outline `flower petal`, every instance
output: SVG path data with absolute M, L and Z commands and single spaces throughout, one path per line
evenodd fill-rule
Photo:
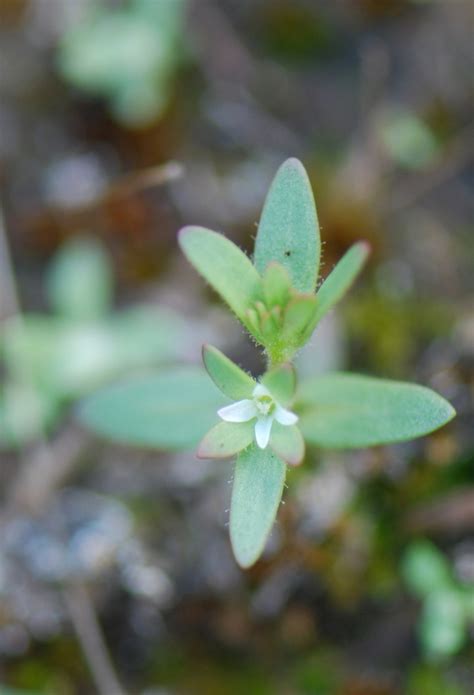
M 258 419 L 255 425 L 255 437 L 257 445 L 262 449 L 265 449 L 269 443 L 271 430 L 273 422 L 273 416 L 266 416 Z
M 244 399 L 218 410 L 218 414 L 224 421 L 237 423 L 248 421 L 257 416 L 257 408 L 253 400 L 249 399 Z
M 294 413 L 286 409 L 279 405 L 276 406 L 274 417 L 277 421 L 282 425 L 288 426 L 293 425 L 298 421 L 298 416 Z

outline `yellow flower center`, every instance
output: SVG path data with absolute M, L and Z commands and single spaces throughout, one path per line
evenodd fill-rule
M 274 411 L 275 407 L 275 403 L 272 397 L 268 395 L 263 395 L 254 399 L 254 401 L 258 410 L 261 415 L 265 416 L 270 414 Z

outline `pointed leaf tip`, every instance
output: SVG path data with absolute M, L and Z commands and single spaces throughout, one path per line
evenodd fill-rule
M 327 277 L 317 293 L 317 304 L 315 313 L 310 328 L 311 333 L 318 323 L 328 312 L 345 294 L 349 289 L 362 269 L 367 259 L 371 249 L 367 241 L 360 241 L 353 245 L 344 255 L 339 261 Z
M 316 377 L 304 383 L 300 392 L 300 404 L 303 408 L 300 420 L 300 426 L 307 442 L 318 446 L 332 448 L 359 448 L 409 440 L 428 434 L 450 421 L 455 415 L 455 410 L 442 396 L 427 388 L 416 384 L 380 379 L 353 374 L 335 373 Z

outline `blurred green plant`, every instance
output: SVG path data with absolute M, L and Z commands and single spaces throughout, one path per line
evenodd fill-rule
M 433 659 L 442 659 L 456 654 L 463 646 L 467 639 L 469 624 L 474 623 L 474 586 L 463 583 L 456 579 L 445 556 L 430 541 L 418 541 L 411 544 L 404 555 L 402 563 L 402 574 L 408 587 L 422 602 L 422 611 L 419 626 L 419 638 L 426 656 Z
M 171 311 L 143 305 L 112 313 L 113 275 L 110 261 L 103 247 L 96 241 L 84 238 L 67 243 L 52 261 L 46 279 L 47 295 L 54 314 L 26 314 L 6 320 L 0 328 L 0 357 L 6 377 L 0 385 L 0 445 L 13 446 L 34 439 L 39 433 L 52 427 L 61 415 L 66 404 L 98 387 L 113 376 L 163 361 L 173 361 L 180 356 L 181 346 L 185 345 L 187 332 L 183 320 Z
M 180 245 L 187 258 L 222 297 L 253 338 L 265 350 L 269 367 L 258 382 L 214 347 L 204 346 L 203 363 L 215 386 L 199 371 L 159 374 L 152 380 L 132 380 L 100 392 L 84 403 L 81 412 L 83 421 L 96 431 L 119 441 L 165 449 L 198 444 L 199 457 L 218 459 L 237 456 L 230 514 L 230 536 L 235 557 L 242 567 L 250 567 L 261 554 L 275 518 L 283 492 L 287 467 L 302 463 L 306 444 L 332 448 L 364 447 L 410 439 L 429 433 L 454 417 L 454 408 L 436 393 L 421 386 L 343 373 L 314 376 L 298 386 L 295 368 L 291 362 L 298 350 L 308 341 L 319 322 L 344 295 L 363 266 L 369 251 L 367 243 L 358 242 L 348 251 L 317 290 L 321 250 L 318 220 L 310 183 L 301 162 L 291 158 L 280 167 L 267 195 L 256 238 L 253 263 L 240 249 L 222 235 L 200 227 L 187 227 L 180 232 Z M 204 422 L 216 422 L 216 410 L 220 420 L 204 437 Z
M 58 53 L 58 68 L 63 77 L 77 88 L 106 100 L 112 113 L 119 122 L 133 126 L 145 125 L 159 117 L 167 105 L 171 96 L 173 79 L 184 53 L 184 15 L 186 0 L 131 0 L 126 6 L 110 9 L 101 2 L 93 2 L 79 25 L 73 27 L 63 36 Z
M 396 111 L 386 116 L 381 125 L 379 131 L 381 141 L 388 154 L 398 165 L 407 169 L 421 169 L 430 165 L 440 153 L 440 144 L 430 127 L 420 118 L 414 114 L 407 111 Z

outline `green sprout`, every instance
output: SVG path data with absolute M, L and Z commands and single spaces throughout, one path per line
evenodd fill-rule
M 53 257 L 46 274 L 46 293 L 51 313 L 28 313 L 11 317 L 2 323 L 0 335 L 0 368 L 2 372 L 0 383 L 0 449 L 14 447 L 34 441 L 40 433 L 52 430 L 61 419 L 67 406 L 118 375 L 168 361 L 186 341 L 188 333 L 182 318 L 170 310 L 142 304 L 118 311 L 113 308 L 114 281 L 112 263 L 104 247 L 96 239 L 84 237 L 68 240 Z M 156 332 L 157 322 L 162 331 Z
M 412 543 L 408 548 L 402 560 L 402 574 L 409 590 L 421 600 L 422 608 L 418 630 L 421 645 L 426 656 L 435 661 L 444 659 L 458 653 L 467 641 L 469 627 L 474 621 L 474 587 L 472 583 L 462 582 L 456 578 L 445 556 L 428 540 L 420 540 Z
M 175 75 L 185 53 L 184 24 L 186 0 L 134 0 L 122 6 L 108 8 L 109 3 L 95 0 L 87 5 L 80 22 L 69 29 L 62 38 L 57 55 L 58 68 L 65 80 L 84 92 L 104 99 L 117 121 L 127 126 L 138 127 L 149 124 L 161 116 L 170 101 Z
M 441 396 L 422 386 L 346 373 L 316 375 L 299 384 L 293 361 L 298 351 L 308 342 L 320 321 L 348 290 L 368 258 L 369 246 L 363 241 L 351 247 L 320 286 L 319 281 L 321 246 L 316 208 L 309 180 L 301 162 L 291 158 L 281 165 L 268 193 L 258 228 L 253 260 L 220 233 L 194 226 L 183 228 L 178 239 L 187 259 L 221 296 L 254 339 L 265 350 L 268 370 L 256 380 L 212 346 L 203 347 L 204 364 L 211 381 L 200 368 L 180 367 L 137 380 L 130 380 L 101 391 L 85 402 L 80 412 L 83 421 L 101 434 L 126 443 L 163 449 L 197 448 L 198 457 L 218 459 L 236 457 L 230 516 L 230 536 L 234 554 L 241 567 L 249 567 L 260 557 L 272 527 L 282 497 L 287 468 L 302 463 L 306 446 L 344 449 L 371 446 L 407 440 L 430 433 L 453 418 L 456 411 Z

